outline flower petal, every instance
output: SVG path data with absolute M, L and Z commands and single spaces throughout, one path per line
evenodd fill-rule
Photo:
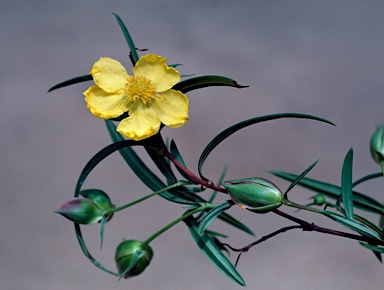
M 88 108 L 94 116 L 104 119 L 116 118 L 129 110 L 129 102 L 125 102 L 125 96 L 121 94 L 108 93 L 103 90 L 95 85 L 96 86 L 91 86 L 88 90 L 84 92 L 85 98 L 86 103 Z
M 93 77 L 95 84 L 108 93 L 112 93 L 120 91 L 124 88 L 128 75 L 125 69 L 121 63 L 116 60 L 106 57 L 102 57 L 94 64 L 90 73 Z
M 188 111 L 188 98 L 181 92 L 170 89 L 166 91 L 153 100 L 153 106 L 156 113 L 162 123 L 169 127 L 176 128 L 183 126 L 187 122 L 189 118 Z
M 157 92 L 162 92 L 171 88 L 180 81 L 180 73 L 175 69 L 166 65 L 166 58 L 153 54 L 147 54 L 139 59 L 135 66 L 133 70 L 134 76 L 141 76 L 146 78 L 150 80 L 155 87 Z
M 130 116 L 122 120 L 117 127 L 117 131 L 127 138 L 137 141 L 150 137 L 158 133 L 161 123 L 159 119 L 156 115 L 152 107 L 148 106 L 144 106 L 138 102 L 137 106 L 129 111 Z

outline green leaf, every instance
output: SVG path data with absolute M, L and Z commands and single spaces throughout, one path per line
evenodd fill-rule
M 347 217 L 351 220 L 353 220 L 353 203 L 352 182 L 352 170 L 353 156 L 353 152 L 352 147 L 348 152 L 344 160 L 342 172 L 341 187 L 342 202 L 343 202 L 345 213 Z
M 135 267 L 140 258 L 142 258 L 144 256 L 145 252 L 141 250 L 137 250 L 136 252 L 135 250 L 132 256 L 128 266 L 121 275 L 120 274 L 119 280 L 125 276 L 131 269 Z
M 368 181 L 372 179 L 382 177 L 383 175 L 383 173 L 381 172 L 377 172 L 379 173 L 370 174 L 359 179 L 354 182 L 353 181 L 352 187 L 354 187 L 360 184 L 361 183 Z
M 95 166 L 105 158 L 114 152 L 123 148 L 130 147 L 128 146 L 132 146 L 143 145 L 139 142 L 141 141 L 126 140 L 122 140 L 124 141 L 117 142 L 105 147 L 101 150 L 94 156 L 90 159 L 82 171 L 76 184 L 74 197 L 78 197 L 80 192 L 81 187 L 85 180 L 89 174 L 95 167 Z
M 328 197 L 336 200 L 339 198 L 341 191 L 340 187 L 332 184 L 323 182 L 308 178 L 304 178 L 297 184 L 307 189 L 315 192 L 320 193 Z M 353 190 L 353 200 L 354 206 L 360 209 L 377 214 L 384 214 L 384 206 L 379 202 L 371 197 Z M 271 173 L 279 177 L 289 181 L 293 181 L 298 175 L 280 171 L 268 171 Z
M 76 223 L 74 223 L 76 236 L 79 243 L 81 249 L 84 254 L 90 261 L 92 263 L 97 267 L 102 270 L 106 272 L 115 276 L 120 276 L 119 274 L 110 270 L 104 266 L 94 258 L 93 257 L 86 246 L 81 232 L 80 225 Z
M 135 65 L 139 58 L 137 52 L 136 47 L 131 36 L 130 35 L 128 30 L 123 22 L 119 16 L 115 13 L 113 13 L 120 27 L 121 28 L 125 38 L 130 50 L 132 58 L 133 64 L 134 65 Z
M 245 283 L 243 279 L 229 260 L 227 259 L 209 236 L 209 235 L 204 232 L 200 235 L 199 233 L 196 221 L 193 217 L 189 217 L 184 220 L 188 227 L 193 238 L 198 246 L 213 264 L 228 277 L 240 285 L 245 286 Z
M 205 230 L 205 234 L 206 233 L 211 236 L 224 238 L 228 238 L 228 235 L 223 234 L 218 232 L 209 230 Z
M 240 85 L 234 80 L 226 77 L 213 75 L 208 75 L 204 76 L 201 76 L 188 79 L 180 82 L 173 87 L 174 90 L 179 90 L 184 93 L 186 93 L 193 90 L 202 88 L 206 87 L 219 86 L 228 86 L 238 88 L 244 88 L 249 86 L 246 86 Z
M 150 170 L 130 147 L 127 147 L 119 150 L 120 154 L 135 173 L 152 191 L 158 191 L 167 186 Z M 206 200 L 188 191 L 184 191 L 182 186 L 179 188 L 174 189 L 158 194 L 162 197 L 175 203 L 188 204 L 194 204 L 204 202 L 206 202 Z M 242 223 L 226 213 L 222 213 L 218 218 L 227 223 L 249 234 L 254 235 L 254 233 L 246 226 Z M 106 122 L 107 128 L 113 141 L 120 142 L 125 139 L 116 131 L 116 128 L 112 121 L 107 120 Z
M 170 184 L 177 180 L 176 179 L 176 178 L 170 166 L 170 165 L 163 156 L 159 156 L 153 149 L 146 147 L 145 148 L 148 154 L 151 158 L 152 160 L 166 178 L 167 179 L 167 183 Z
M 203 217 L 199 223 L 198 232 L 200 234 L 207 229 L 212 222 L 221 214 L 232 206 L 233 206 L 234 203 L 232 201 L 228 201 L 212 209 Z
M 52 87 L 48 90 L 48 93 L 54 90 L 67 86 L 78 83 L 88 81 L 93 80 L 93 78 L 91 74 L 87 74 L 89 75 L 85 75 L 73 78 L 66 81 L 60 83 Z
M 354 221 L 342 216 L 332 212 L 326 211 L 322 211 L 321 213 L 326 216 L 348 228 L 364 236 L 366 236 L 381 241 L 381 239 L 380 235 L 368 228 Z
M 384 248 L 382 247 L 381 247 L 374 245 L 369 244 L 360 242 L 360 244 L 368 249 L 381 253 L 384 253 Z
M 373 245 L 368 244 L 360 242 L 360 246 L 361 245 L 370 250 L 372 250 L 373 254 L 377 257 L 380 262 L 382 263 L 382 259 L 381 254 L 384 253 L 384 248 Z
M 100 249 L 102 249 L 104 236 L 104 231 L 105 225 L 107 218 L 106 214 L 105 216 L 104 214 L 100 222 Z
M 317 164 L 320 158 L 319 158 L 305 170 L 293 181 L 287 189 L 284 194 L 284 197 L 287 198 L 287 193 L 298 183 L 299 183 L 302 178 Z
M 277 114 L 261 116 L 246 120 L 238 123 L 226 129 L 220 133 L 215 137 L 210 142 L 205 148 L 202 153 L 199 159 L 198 168 L 199 173 L 202 179 L 207 181 L 209 180 L 202 175 L 202 167 L 206 159 L 212 150 L 224 140 L 231 135 L 241 129 L 254 124 L 271 120 L 279 119 L 284 118 L 293 118 L 310 119 L 319 121 L 327 123 L 334 125 L 333 123 L 325 119 L 318 117 L 310 115 L 295 113 L 283 113 L 281 114 Z
M 252 230 L 251 230 L 245 225 L 230 215 L 224 212 L 218 216 L 218 218 L 227 223 L 253 236 L 254 236 L 254 234 Z
M 186 168 L 187 168 L 181 155 L 178 149 L 174 140 L 171 140 L 170 145 L 171 154 Z M 181 170 L 177 167 L 176 168 L 181 175 L 186 179 L 194 183 L 194 179 L 193 181 L 185 172 Z
M 355 220 L 361 223 L 370 228 L 376 232 L 380 235 L 382 235 L 382 229 L 378 226 L 372 222 L 365 218 L 359 215 L 355 214 L 354 215 L 354 220 Z
M 143 183 L 149 187 L 153 191 L 158 191 L 167 186 L 145 165 L 145 164 L 135 152 L 132 148 L 128 147 L 119 150 L 119 151 L 123 158 L 133 171 Z M 175 189 L 164 192 L 158 195 L 168 200 L 176 203 L 187 204 L 194 204 L 199 203 L 205 200 L 196 195 L 190 192 L 192 191 L 187 188 L 182 187 Z M 107 128 L 112 140 L 115 142 L 120 142 L 125 139 L 116 131 L 116 128 L 112 121 L 107 120 L 106 122 Z

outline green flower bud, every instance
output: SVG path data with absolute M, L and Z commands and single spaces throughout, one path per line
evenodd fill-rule
M 313 202 L 314 205 L 321 205 L 325 204 L 326 200 L 324 196 L 325 195 L 319 194 L 316 195 L 312 197 L 314 201 Z
M 88 199 L 82 198 L 74 198 L 61 205 L 59 209 L 55 211 L 55 212 L 60 214 L 72 221 L 76 223 L 83 224 L 90 224 L 95 223 L 101 220 L 103 216 L 103 211 L 92 201 Z
M 130 263 L 135 254 L 140 256 L 140 257 L 128 271 L 124 274 L 124 278 L 128 278 L 131 277 L 136 276 L 142 273 L 149 264 L 153 256 L 153 252 L 152 248 L 148 245 L 142 248 L 142 242 L 137 240 L 126 240 L 119 244 L 116 250 L 115 259 L 117 266 L 119 274 L 123 274 L 127 269 L 130 265 Z
M 384 165 L 384 123 L 382 126 L 378 126 L 370 141 L 370 147 L 371 155 L 375 161 L 376 162 L 381 166 L 383 167 Z
M 232 200 L 242 208 L 246 208 L 252 211 L 262 213 L 278 208 L 282 203 L 284 198 L 280 190 L 274 184 L 267 180 L 263 178 L 244 178 L 244 179 L 224 181 L 223 185 L 227 190 Z
M 93 202 L 103 211 L 105 211 L 111 208 L 112 208 L 116 207 L 111 203 L 111 200 L 109 196 L 103 191 L 98 189 L 90 189 L 86 190 L 82 190 L 79 195 L 81 195 L 87 199 L 91 200 Z M 113 214 L 114 213 L 110 213 L 107 217 L 106 221 L 108 221 L 112 218 Z

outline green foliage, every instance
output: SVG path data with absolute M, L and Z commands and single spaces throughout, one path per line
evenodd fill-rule
M 128 30 L 123 22 L 119 16 L 115 13 L 113 13 L 123 33 L 127 43 L 130 50 L 130 53 L 132 57 L 133 66 L 138 61 L 139 57 L 137 53 L 136 47 L 131 36 L 130 35 Z
M 201 250 L 216 267 L 221 271 L 228 277 L 234 281 L 242 286 L 245 286 L 245 282 L 230 261 L 225 257 L 221 251 L 217 246 L 209 235 L 204 232 L 200 233 L 197 222 L 191 217 L 184 220 L 187 225 L 193 238 L 198 246 Z
M 353 153 L 351 148 L 346 155 L 342 168 L 340 186 L 304 177 L 318 164 L 318 159 L 300 174 L 296 174 L 277 171 L 269 171 L 274 175 L 291 182 L 284 194 L 272 183 L 264 178 L 244 178 L 222 182 L 226 172 L 226 167 L 221 173 L 219 181 L 215 184 L 202 174 L 203 165 L 211 152 L 222 142 L 237 131 L 249 126 L 272 120 L 294 118 L 318 121 L 333 125 L 330 121 L 316 116 L 297 113 L 284 113 L 260 116 L 242 121 L 227 128 L 213 138 L 206 146 L 199 158 L 197 168 L 199 176 L 194 174 L 187 166 L 174 140 L 166 145 L 160 133 L 141 141 L 126 140 L 117 132 L 114 122 L 130 116 L 126 113 L 112 120 L 106 120 L 106 126 L 113 143 L 100 150 L 87 162 L 80 174 L 75 187 L 74 198 L 64 203 L 57 212 L 63 215 L 74 223 L 76 236 L 83 253 L 95 266 L 108 273 L 121 278 L 127 278 L 141 274 L 151 261 L 153 253 L 150 243 L 179 222 L 184 222 L 198 247 L 223 274 L 241 286 L 245 286 L 245 282 L 232 263 L 225 255 L 231 251 L 240 252 L 235 264 L 239 261 L 241 254 L 248 251 L 254 246 L 286 231 L 299 228 L 304 230 L 330 234 L 359 241 L 362 246 L 371 251 L 381 262 L 381 255 L 384 251 L 383 226 L 372 221 L 362 215 L 366 212 L 384 216 L 384 205 L 370 196 L 353 190 L 358 184 L 383 176 L 383 172 L 367 175 L 353 182 L 352 177 Z M 80 226 L 100 222 L 100 244 L 102 244 L 106 222 L 114 215 L 157 195 L 171 203 L 188 209 L 185 213 L 155 232 L 143 242 L 134 239 L 122 242 L 117 248 L 115 256 L 118 272 L 111 271 L 99 262 L 90 254 L 83 237 Z M 106 193 L 99 189 L 82 189 L 84 182 L 99 163 L 117 151 L 140 181 L 153 192 L 127 204 L 115 207 Z M 253 231 L 245 224 L 228 214 L 227 210 L 236 204 L 254 213 L 272 212 L 296 224 L 279 229 L 240 249 L 236 249 L 227 244 L 221 243 L 218 238 L 230 238 L 224 233 L 220 233 L 210 230 L 216 218 L 250 235 L 254 235 Z M 185 93 L 201 88 L 222 86 L 237 88 L 245 88 L 234 80 L 226 77 L 214 75 L 206 75 L 183 80 L 172 88 Z M 353 233 L 324 228 L 280 211 L 279 205 L 283 205 L 325 216 L 346 228 Z M 316 193 L 311 204 L 304 205 L 298 204 L 288 199 L 288 192 L 292 191 L 298 185 Z M 371 140 L 371 152 L 374 159 L 382 167 L 383 127 L 379 127 Z M 135 65 L 139 58 L 138 52 L 130 34 L 119 16 L 114 14 L 127 42 L 131 61 Z M 92 75 L 83 75 L 60 83 L 52 87 L 49 91 L 86 81 L 92 80 Z M 158 169 L 159 173 L 155 174 L 134 149 L 134 145 L 144 148 L 154 166 Z M 224 195 L 227 201 L 219 203 L 213 202 L 219 194 Z M 356 213 L 356 209 L 360 209 L 363 214 Z
M 227 86 L 237 88 L 244 88 L 249 86 L 247 86 L 239 85 L 235 80 L 225 77 L 221 76 L 209 75 L 205 75 L 207 76 L 203 76 L 191 78 L 180 82 L 173 87 L 174 90 L 179 90 L 184 93 L 194 90 L 207 87 L 220 86 Z
M 350 149 L 347 154 L 344 161 L 342 171 L 341 189 L 342 201 L 343 203 L 346 216 L 351 220 L 353 220 L 353 203 L 352 182 L 352 167 L 353 155 L 353 151 L 354 150 Z
M 78 83 L 88 81 L 93 80 L 93 79 L 92 75 L 88 74 L 89 75 L 85 75 L 73 78 L 66 81 L 60 83 L 52 87 L 48 90 L 48 93 L 54 90 L 68 86 Z
M 341 191 L 341 187 L 336 185 L 308 178 L 304 178 L 297 184 L 300 186 L 310 190 L 328 197 L 337 201 L 340 197 Z M 367 195 L 353 190 L 353 206 L 362 210 L 377 214 L 384 214 L 384 206 L 379 202 L 373 198 Z M 275 175 L 289 181 L 292 181 L 296 179 L 298 175 L 290 173 L 279 171 L 268 171 Z
M 318 117 L 310 115 L 295 113 L 284 113 L 280 114 L 277 114 L 261 116 L 249 119 L 238 123 L 224 130 L 213 138 L 205 148 L 200 156 L 198 164 L 198 170 L 200 175 L 202 179 L 209 180 L 202 175 L 202 168 L 205 161 L 214 148 L 231 135 L 236 132 L 248 126 L 267 121 L 279 119 L 284 118 L 293 118 L 310 119 L 334 125 L 333 123 L 325 119 Z

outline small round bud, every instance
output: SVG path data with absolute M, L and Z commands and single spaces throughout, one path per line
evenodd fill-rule
M 380 165 L 383 167 L 384 165 L 384 123 L 382 126 L 378 126 L 375 132 L 372 136 L 370 142 L 370 150 L 372 158 Z
M 98 189 L 89 189 L 85 190 L 81 190 L 80 195 L 81 195 L 87 199 L 91 200 L 93 202 L 103 211 L 105 211 L 111 208 L 112 208 L 116 207 L 111 203 L 111 200 L 109 196 L 103 191 Z M 114 213 L 112 213 L 107 216 L 106 221 L 108 221 L 112 218 L 113 214 Z
M 246 208 L 252 211 L 263 213 L 278 208 L 282 203 L 284 198 L 281 192 L 278 187 L 269 181 L 263 178 L 246 178 L 242 179 L 225 181 L 223 185 L 227 190 L 232 200 L 241 207 Z
M 318 194 L 312 197 L 314 201 L 313 200 L 313 204 L 318 205 L 322 205 L 326 203 L 326 199 L 325 199 L 324 195 L 320 194 Z
M 103 216 L 103 211 L 92 201 L 88 199 L 84 198 L 74 198 L 61 205 L 59 209 L 55 211 L 55 212 L 60 214 L 72 221 L 76 223 L 83 224 L 90 224 L 95 223 L 101 220 Z
M 153 256 L 153 252 L 152 248 L 148 245 L 143 248 L 142 246 L 142 242 L 137 240 L 126 240 L 119 244 L 116 250 L 115 259 L 119 274 L 123 274 L 129 266 L 131 261 L 134 254 L 140 254 L 141 256 L 136 262 L 134 266 L 130 270 L 124 274 L 124 278 L 128 278 L 131 277 L 136 276 L 142 273 L 149 264 Z

